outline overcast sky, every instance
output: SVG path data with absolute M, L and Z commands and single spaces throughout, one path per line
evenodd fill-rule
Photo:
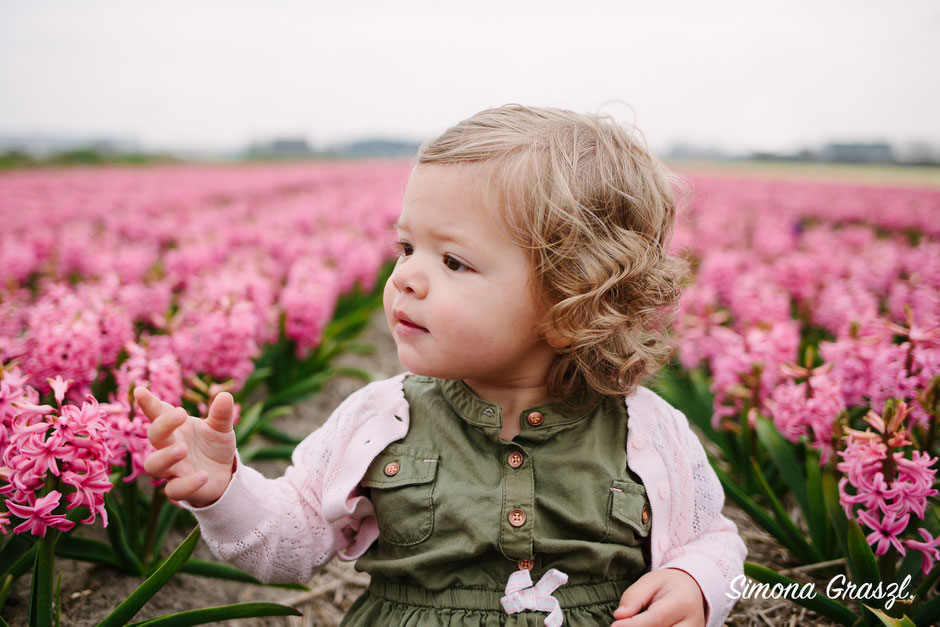
M 45 134 L 115 136 L 138 139 L 147 147 L 229 148 L 276 136 L 304 136 L 316 146 L 376 135 L 421 140 L 483 108 L 514 102 L 595 111 L 611 100 L 604 110 L 638 125 L 654 149 L 661 150 L 679 141 L 729 149 L 787 149 L 834 140 L 940 143 L 940 2 L 926 0 L 658 1 L 475 0 L 471 2 L 359 0 L 345 1 L 287 0 L 41 1 L 0 0 L 0 134 Z

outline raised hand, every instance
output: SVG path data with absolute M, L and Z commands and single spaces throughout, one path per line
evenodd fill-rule
M 134 391 L 134 395 L 143 412 L 152 422 L 148 430 L 148 438 L 157 450 L 146 458 L 144 465 L 145 471 L 153 477 L 169 479 L 164 489 L 166 494 L 172 500 L 185 500 L 197 507 L 213 504 L 223 494 L 232 478 L 236 439 L 233 429 L 234 400 L 229 393 L 224 392 L 216 396 L 205 419 L 187 415 L 185 410 L 160 400 L 146 389 L 138 387 Z

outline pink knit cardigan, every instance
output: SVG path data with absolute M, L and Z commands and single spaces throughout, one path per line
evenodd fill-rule
M 204 538 L 217 557 L 235 564 L 263 581 L 308 582 L 315 571 L 336 555 L 347 561 L 360 557 L 379 535 L 371 502 L 357 488 L 372 460 L 389 444 L 407 435 L 410 411 L 401 386 L 407 373 L 369 384 L 346 399 L 323 426 L 298 445 L 284 477 L 269 479 L 237 460 L 236 472 L 221 499 L 204 508 L 180 504 L 195 513 Z M 733 523 L 721 514 L 724 498 L 722 488 L 685 416 L 649 389 L 641 386 L 625 400 L 629 411 L 628 464 L 646 486 L 652 512 L 651 545 L 652 569 L 677 568 L 689 573 L 700 586 L 708 604 L 708 626 L 723 624 L 735 601 L 729 593 L 731 580 L 742 573 L 746 549 Z

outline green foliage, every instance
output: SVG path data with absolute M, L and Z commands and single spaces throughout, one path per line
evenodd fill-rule
M 900 582 L 908 575 L 916 582 L 920 580 L 907 620 L 919 624 L 934 624 L 940 617 L 940 597 L 924 598 L 940 575 L 940 567 L 927 577 L 921 577 L 919 552 L 910 550 L 895 574 L 896 560 L 887 555 L 880 564 L 859 525 L 847 517 L 839 499 L 838 476 L 833 461 L 821 467 L 818 453 L 802 442 L 792 443 L 784 438 L 768 418 L 753 413 L 753 430 L 747 418 L 749 400 L 742 394 L 744 407 L 737 421 L 729 424 L 729 429 L 719 431 L 712 427 L 713 398 L 708 391 L 707 374 L 701 370 L 685 371 L 673 365 L 662 371 L 653 385 L 658 393 L 683 412 L 711 443 L 709 459 L 728 497 L 804 565 L 828 563 L 845 558 L 851 582 L 857 585 Z M 860 615 L 828 598 L 814 601 L 815 606 L 796 599 L 792 600 L 843 624 L 871 623 L 876 615 L 865 611 Z M 768 583 L 783 583 L 792 581 L 763 567 L 748 563 L 745 570 L 753 579 Z M 933 503 L 928 509 L 923 525 L 936 537 L 940 530 L 937 506 Z M 905 619 L 890 616 L 899 611 L 897 607 L 882 613 L 895 625 L 903 625 Z M 815 349 L 814 341 L 807 343 L 807 363 L 814 364 Z M 849 412 L 848 421 L 860 418 L 862 414 Z M 886 609 L 873 602 L 871 610 L 878 611 Z M 789 509 L 787 503 L 793 503 L 797 516 Z

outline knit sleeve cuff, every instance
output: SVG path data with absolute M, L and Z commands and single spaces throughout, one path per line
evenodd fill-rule
M 178 505 L 194 514 L 201 528 L 203 537 L 211 537 L 215 542 L 226 543 L 235 542 L 251 534 L 259 525 L 263 516 L 265 501 L 264 497 L 266 493 L 263 484 L 267 479 L 257 471 L 243 463 L 236 450 L 235 471 L 228 486 L 219 499 L 208 506 L 198 507 L 186 501 L 180 501 Z

